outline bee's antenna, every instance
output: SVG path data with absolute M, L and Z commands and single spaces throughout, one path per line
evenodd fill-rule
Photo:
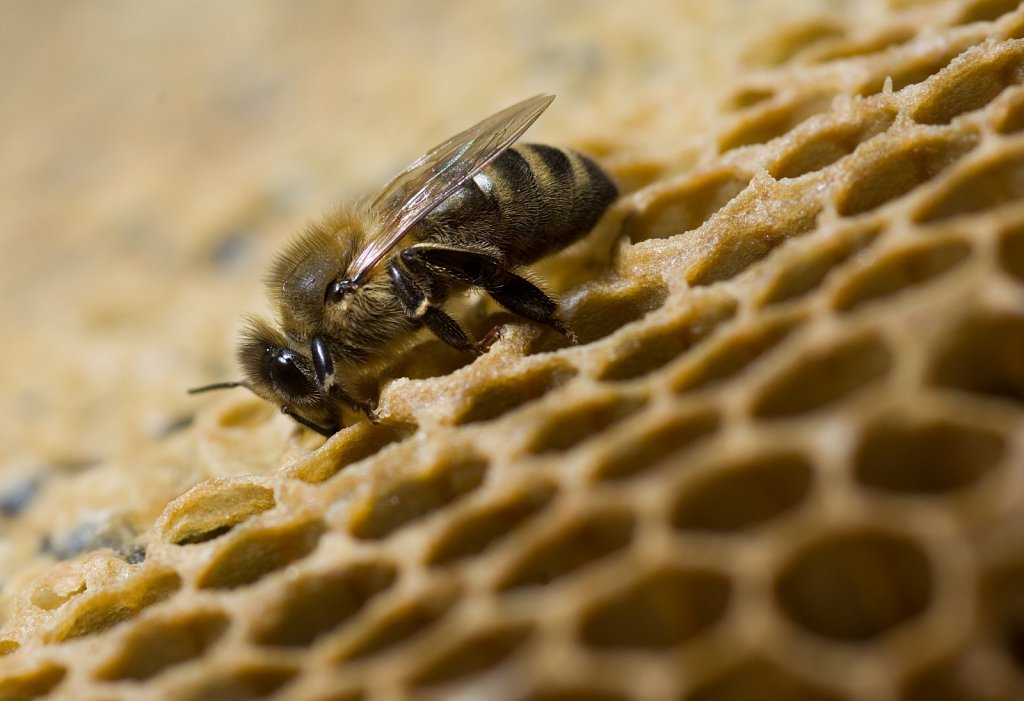
M 221 382 L 193 388 L 187 390 L 188 394 L 195 394 L 213 390 L 228 389 L 238 387 L 244 387 L 251 390 L 250 385 L 244 381 L 230 381 L 228 382 Z

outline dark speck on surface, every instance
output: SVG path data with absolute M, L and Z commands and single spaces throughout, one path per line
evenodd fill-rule
M 13 517 L 18 516 L 28 507 L 38 494 L 43 482 L 43 475 L 33 475 L 15 481 L 0 488 L 0 516 Z
M 53 468 L 57 471 L 65 473 L 74 474 L 87 470 L 100 464 L 99 458 L 75 457 L 69 457 L 52 463 Z
M 157 437 L 164 438 L 171 436 L 191 426 L 194 422 L 194 415 L 190 414 L 186 414 L 172 420 L 160 427 L 157 431 Z
M 130 564 L 140 564 L 146 559 L 146 547 L 143 545 L 139 545 L 134 547 L 126 553 L 124 555 L 124 559 Z
M 251 232 L 245 229 L 236 229 L 223 236 L 216 244 L 210 252 L 210 259 L 214 266 L 223 270 L 237 270 L 244 267 L 251 251 Z
M 40 552 L 51 555 L 59 560 L 70 559 L 82 553 L 105 548 L 110 549 L 131 563 L 141 562 L 145 555 L 145 548 L 137 543 L 135 529 L 119 517 L 111 516 L 83 523 L 66 534 L 50 534 L 44 537 L 40 545 Z

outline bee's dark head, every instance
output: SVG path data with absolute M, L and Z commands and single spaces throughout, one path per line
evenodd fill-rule
M 312 361 L 277 331 L 263 321 L 251 320 L 238 349 L 238 360 L 246 379 L 241 384 L 268 401 L 275 404 L 298 422 L 326 436 L 330 436 L 341 428 L 337 404 L 325 393 L 318 381 Z

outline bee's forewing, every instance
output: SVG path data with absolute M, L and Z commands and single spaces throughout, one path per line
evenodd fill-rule
M 371 207 L 381 225 L 374 237 L 353 261 L 346 272 L 346 279 L 358 282 L 396 245 L 410 228 L 519 139 L 519 138 L 550 104 L 555 96 L 542 94 L 527 99 L 498 112 L 435 147 L 389 182 L 374 198 Z

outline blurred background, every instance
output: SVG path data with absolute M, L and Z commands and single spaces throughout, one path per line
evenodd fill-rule
M 182 426 L 207 398 L 186 396 L 186 387 L 237 377 L 232 353 L 242 311 L 265 312 L 261 275 L 279 247 L 307 221 L 340 199 L 368 194 L 429 147 L 499 108 L 538 92 L 555 92 L 559 98 L 528 135 L 531 140 L 576 145 L 612 163 L 640 159 L 682 169 L 698 159 L 723 97 L 719 87 L 769 29 L 815 12 L 870 12 L 874 2 L 768 0 L 603 2 L 599 0 L 527 1 L 218 2 L 40 1 L 4 2 L 0 36 L 0 318 L 4 334 L 0 381 L 0 486 L 13 475 L 40 468 L 73 469 L 131 451 Z

